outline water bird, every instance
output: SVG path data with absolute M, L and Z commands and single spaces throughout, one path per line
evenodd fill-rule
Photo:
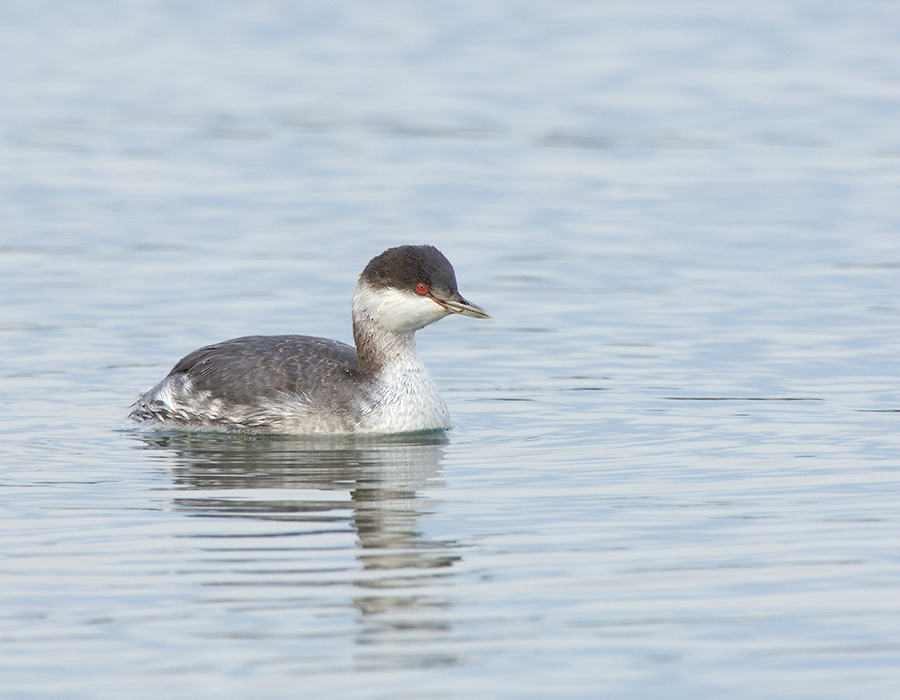
M 148 427 L 260 433 L 321 434 L 385 434 L 450 429 L 450 414 L 417 350 L 414 332 L 453 313 L 486 320 L 488 312 L 460 296 L 453 266 L 439 250 L 429 245 L 405 245 L 388 249 L 371 260 L 360 275 L 351 304 L 354 347 L 331 339 L 298 335 L 246 336 L 203 347 L 182 358 L 164 379 L 136 399 L 129 417 Z

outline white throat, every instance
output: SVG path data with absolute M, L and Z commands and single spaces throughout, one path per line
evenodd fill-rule
M 430 298 L 391 288 L 373 288 L 361 280 L 354 296 L 352 307 L 355 334 L 361 369 L 368 366 L 372 371 L 378 408 L 371 413 L 372 424 L 366 427 L 375 432 L 401 432 L 450 428 L 449 412 L 418 352 L 415 341 L 415 331 L 444 317 L 449 313 Z

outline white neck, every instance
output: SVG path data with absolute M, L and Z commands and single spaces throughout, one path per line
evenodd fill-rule
M 415 330 L 446 315 L 446 311 L 428 298 L 420 299 L 393 289 L 372 289 L 360 281 L 353 302 L 353 324 L 360 371 L 371 374 L 373 382 L 373 398 L 377 405 L 373 412 L 371 430 L 375 431 L 398 432 L 450 428 L 449 412 L 418 352 L 415 340 Z

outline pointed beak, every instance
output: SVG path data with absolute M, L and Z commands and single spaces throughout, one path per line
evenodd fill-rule
M 487 319 L 491 318 L 490 314 L 480 307 L 459 296 L 455 299 L 443 299 L 432 296 L 435 302 L 451 313 L 455 313 L 475 318 Z

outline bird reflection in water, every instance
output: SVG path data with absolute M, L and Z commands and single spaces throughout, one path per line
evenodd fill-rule
M 352 603 L 362 615 L 355 635 L 359 650 L 356 660 L 360 666 L 427 666 L 456 663 L 452 654 L 427 652 L 426 639 L 449 632 L 447 595 L 436 594 L 447 585 L 452 565 L 460 559 L 456 543 L 429 539 L 419 531 L 418 518 L 429 509 L 430 500 L 418 493 L 423 487 L 434 487 L 447 438 L 441 431 L 400 436 L 360 438 L 304 438 L 272 436 L 174 433 L 142 436 L 148 447 L 175 454 L 169 469 L 176 488 L 190 493 L 174 498 L 175 509 L 196 516 L 301 524 L 302 529 L 289 532 L 292 568 L 300 557 L 306 565 L 294 585 L 330 588 L 345 583 L 352 587 Z M 346 548 L 345 535 L 355 532 L 354 565 L 335 566 L 335 560 Z M 274 575 L 270 585 L 283 586 L 288 567 L 273 569 L 269 559 L 266 570 Z M 241 529 L 230 527 L 222 537 L 247 537 Z M 272 550 L 259 547 L 257 560 L 264 559 Z M 235 570 L 224 572 L 233 579 Z M 282 530 L 270 536 L 285 536 Z

